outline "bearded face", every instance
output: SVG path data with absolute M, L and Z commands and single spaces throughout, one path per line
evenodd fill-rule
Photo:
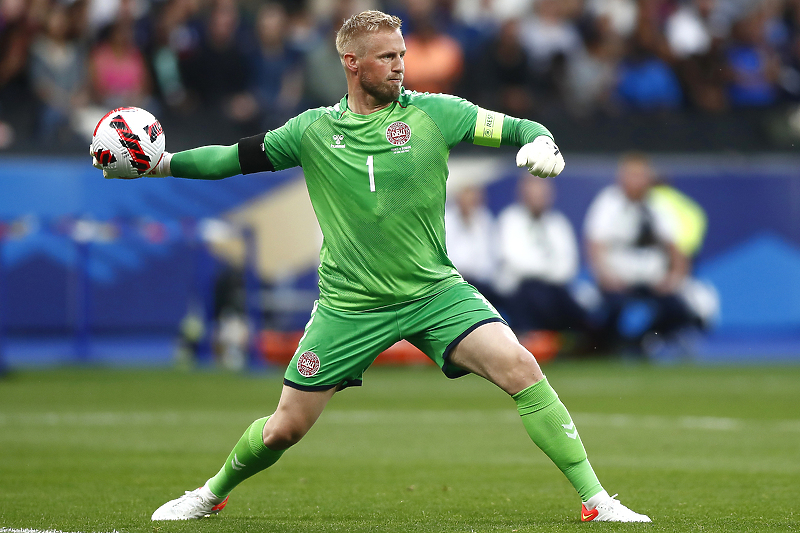
M 397 99 L 400 94 L 403 77 L 402 73 L 389 78 L 375 78 L 369 73 L 361 71 L 359 78 L 361 85 L 365 93 L 374 98 L 377 102 L 384 103 L 388 103 Z
M 404 65 L 405 45 L 402 35 L 399 30 L 386 30 L 365 36 L 358 54 L 359 58 L 358 80 L 363 91 L 378 103 L 390 103 L 399 97 L 404 75 Z

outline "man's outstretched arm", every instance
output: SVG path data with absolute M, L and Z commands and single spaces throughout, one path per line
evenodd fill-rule
M 263 149 L 264 133 L 255 136 L 242 139 L 236 144 L 228 146 L 211 145 L 174 153 L 164 152 L 159 162 L 153 170 L 145 176 L 152 177 L 165 177 L 169 176 L 192 179 L 217 180 L 241 174 L 275 170 L 273 166 Z M 101 168 L 98 164 L 94 161 L 96 167 Z

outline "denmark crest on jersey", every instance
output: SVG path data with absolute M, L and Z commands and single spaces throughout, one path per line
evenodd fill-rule
M 411 134 L 411 129 L 407 124 L 401 121 L 396 121 L 388 126 L 386 133 L 387 140 L 392 144 L 396 146 L 401 146 L 405 144 L 409 141 Z

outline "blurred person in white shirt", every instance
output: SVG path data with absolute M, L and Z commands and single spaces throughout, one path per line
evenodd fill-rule
M 603 189 L 590 205 L 585 221 L 585 231 L 589 263 L 597 283 L 604 296 L 606 313 L 605 330 L 611 339 L 632 342 L 632 347 L 637 347 L 648 332 L 670 336 L 684 327 L 697 323 L 697 319 L 680 296 L 679 291 L 686 281 L 689 269 L 688 257 L 675 245 L 676 233 L 671 220 L 662 210 L 654 208 L 651 191 L 656 182 L 656 174 L 648 158 L 642 154 L 625 154 L 619 161 L 616 183 Z
M 553 208 L 554 193 L 551 181 L 524 173 L 519 180 L 519 201 L 504 209 L 498 218 L 499 236 L 499 256 L 500 264 L 497 281 L 497 289 L 504 297 L 510 325 L 520 332 L 531 330 L 548 330 L 561 331 L 571 329 L 581 331 L 590 328 L 587 313 L 575 300 L 569 290 L 570 284 L 578 273 L 579 261 L 578 243 L 571 224 L 563 214 Z
M 455 192 L 453 201 L 447 203 L 445 213 L 446 244 L 449 257 L 463 278 L 495 305 L 500 306 L 493 284 L 496 267 L 496 252 L 494 243 L 496 236 L 496 225 L 494 217 L 485 204 L 483 188 L 476 185 L 464 185 Z
M 679 7 L 667 20 L 665 26 L 665 34 L 671 51 L 677 59 L 682 59 L 694 55 L 704 54 L 711 49 L 713 37 L 724 37 L 721 21 L 714 18 L 714 11 L 716 0 L 693 0 Z

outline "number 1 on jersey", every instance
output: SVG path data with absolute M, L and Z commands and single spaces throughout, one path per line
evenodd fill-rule
M 374 166 L 373 161 L 373 155 L 368 155 L 366 164 L 368 168 L 369 181 L 370 185 L 370 191 L 375 192 Z

